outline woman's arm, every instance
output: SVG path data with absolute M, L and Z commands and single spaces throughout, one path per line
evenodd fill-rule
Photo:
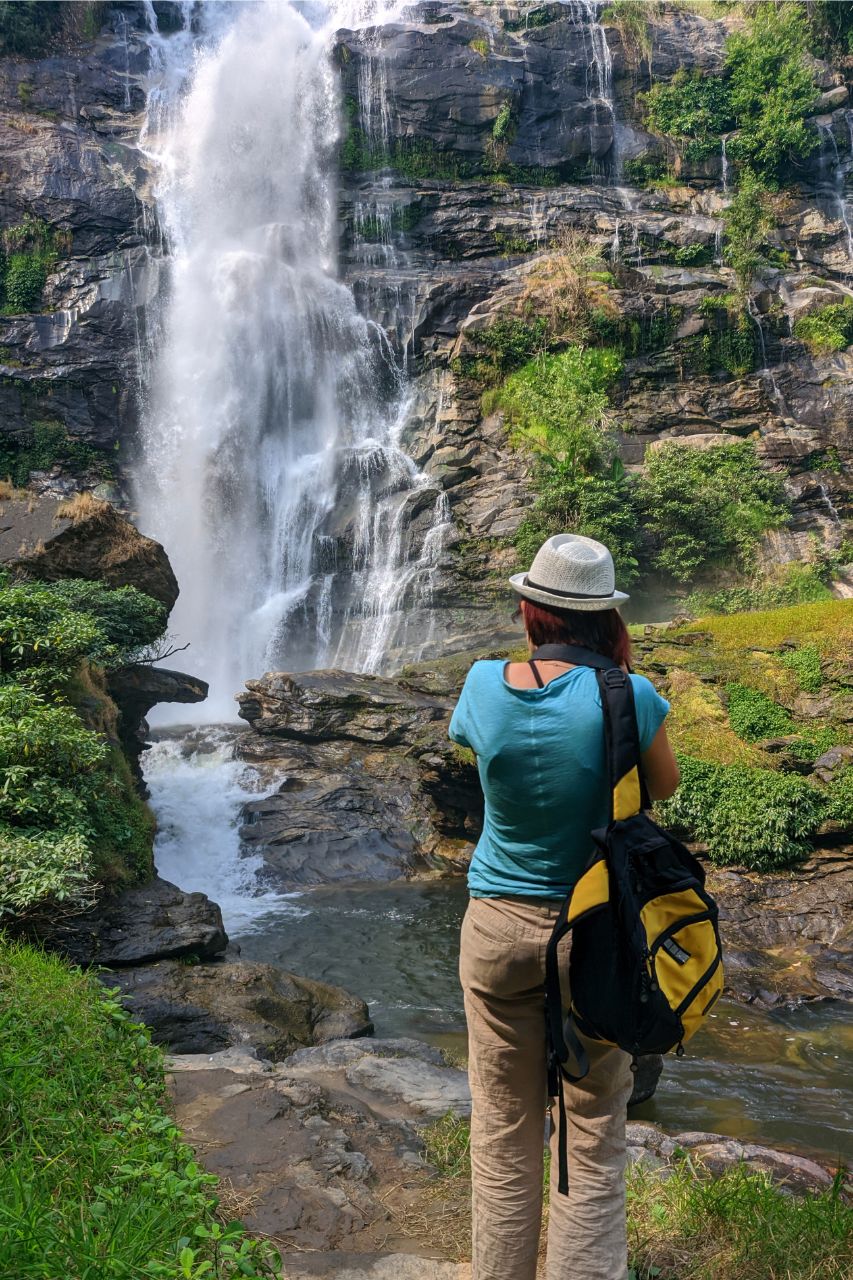
M 649 748 L 642 755 L 642 764 L 649 795 L 652 800 L 663 800 L 669 798 L 677 789 L 680 779 L 680 771 L 671 746 L 667 737 L 665 725 L 661 724 Z

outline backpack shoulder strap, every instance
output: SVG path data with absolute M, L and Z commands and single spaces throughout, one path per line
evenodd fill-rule
M 533 654 L 533 660 L 543 660 L 562 661 L 576 665 L 592 667 L 599 670 L 618 669 L 618 664 L 612 659 L 581 646 L 562 644 L 547 644 L 538 647 Z
M 640 744 L 633 688 L 629 676 L 616 665 L 610 668 L 596 671 L 604 716 L 606 755 L 611 788 L 611 821 L 627 818 L 650 806 L 650 800 L 643 775 Z

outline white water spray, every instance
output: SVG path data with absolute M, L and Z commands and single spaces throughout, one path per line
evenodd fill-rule
M 337 658 L 358 669 L 377 670 L 403 621 L 406 593 L 428 588 L 441 537 L 410 539 L 406 511 L 428 498 L 437 526 L 446 518 L 442 495 L 423 478 L 398 444 L 406 400 L 401 373 L 384 333 L 357 311 L 351 292 L 336 279 L 337 195 L 334 176 L 340 125 L 337 77 L 329 54 L 331 32 L 386 13 L 388 6 L 365 4 L 311 5 L 312 25 L 297 2 L 262 0 L 258 4 L 186 6 L 185 31 L 163 38 L 152 29 L 152 77 L 147 118 L 140 144 L 157 166 L 159 217 L 171 256 L 170 288 L 150 368 L 138 496 L 143 525 L 166 546 L 182 589 L 171 625 L 191 647 L 191 667 L 213 686 L 202 713 L 212 718 L 233 718 L 232 696 L 244 679 L 274 665 L 303 669 Z

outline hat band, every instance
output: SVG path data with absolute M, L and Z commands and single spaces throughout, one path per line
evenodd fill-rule
M 602 593 L 591 593 L 567 592 L 556 588 L 543 586 L 532 581 L 528 575 L 525 575 L 524 585 L 533 589 L 564 598 L 569 600 L 574 599 L 607 599 L 612 598 L 614 592 L 610 591 Z

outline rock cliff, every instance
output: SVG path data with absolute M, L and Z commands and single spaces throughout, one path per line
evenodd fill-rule
M 684 72 L 720 75 L 727 39 L 743 20 L 733 11 L 714 18 L 675 3 L 650 6 L 644 34 L 624 33 L 617 14 L 592 0 L 503 6 L 421 0 L 383 26 L 338 32 L 333 50 L 341 91 L 341 266 L 362 308 L 389 333 L 412 378 L 405 441 L 417 463 L 448 492 L 455 531 L 441 558 L 431 604 L 444 610 L 448 624 L 432 648 L 462 648 L 506 623 L 497 589 L 517 554 L 510 543 L 533 499 L 529 456 L 510 447 L 501 413 L 484 414 L 476 369 L 483 333 L 537 296 L 562 236 L 582 234 L 608 266 L 605 305 L 626 356 L 613 398 L 621 458 L 629 471 L 641 468 L 647 445 L 663 438 L 756 439 L 763 465 L 782 475 L 793 512 L 787 526 L 764 539 L 765 564 L 839 554 L 848 530 L 853 358 L 846 348 L 819 355 L 792 332 L 798 317 L 850 299 L 853 268 L 844 176 L 851 159 L 846 65 L 811 60 L 819 92 L 811 118 L 822 144 L 774 201 L 771 252 L 751 286 L 748 353 L 736 365 L 719 352 L 735 276 L 722 251 L 722 216 L 732 197 L 723 151 L 691 162 L 673 141 L 650 132 L 642 94 Z M 0 55 L 0 150 L 6 180 L 0 214 L 6 233 L 50 242 L 44 288 L 19 314 L 7 304 L 0 319 L 0 452 L 37 488 L 61 493 L 80 485 L 120 497 L 134 456 L 144 344 L 156 332 L 165 244 L 156 219 L 150 168 L 139 142 L 150 48 L 143 5 L 108 6 L 99 36 L 38 59 Z M 408 518 L 419 526 L 432 517 L 414 501 Z M 159 5 L 161 27 L 176 19 L 169 6 Z

